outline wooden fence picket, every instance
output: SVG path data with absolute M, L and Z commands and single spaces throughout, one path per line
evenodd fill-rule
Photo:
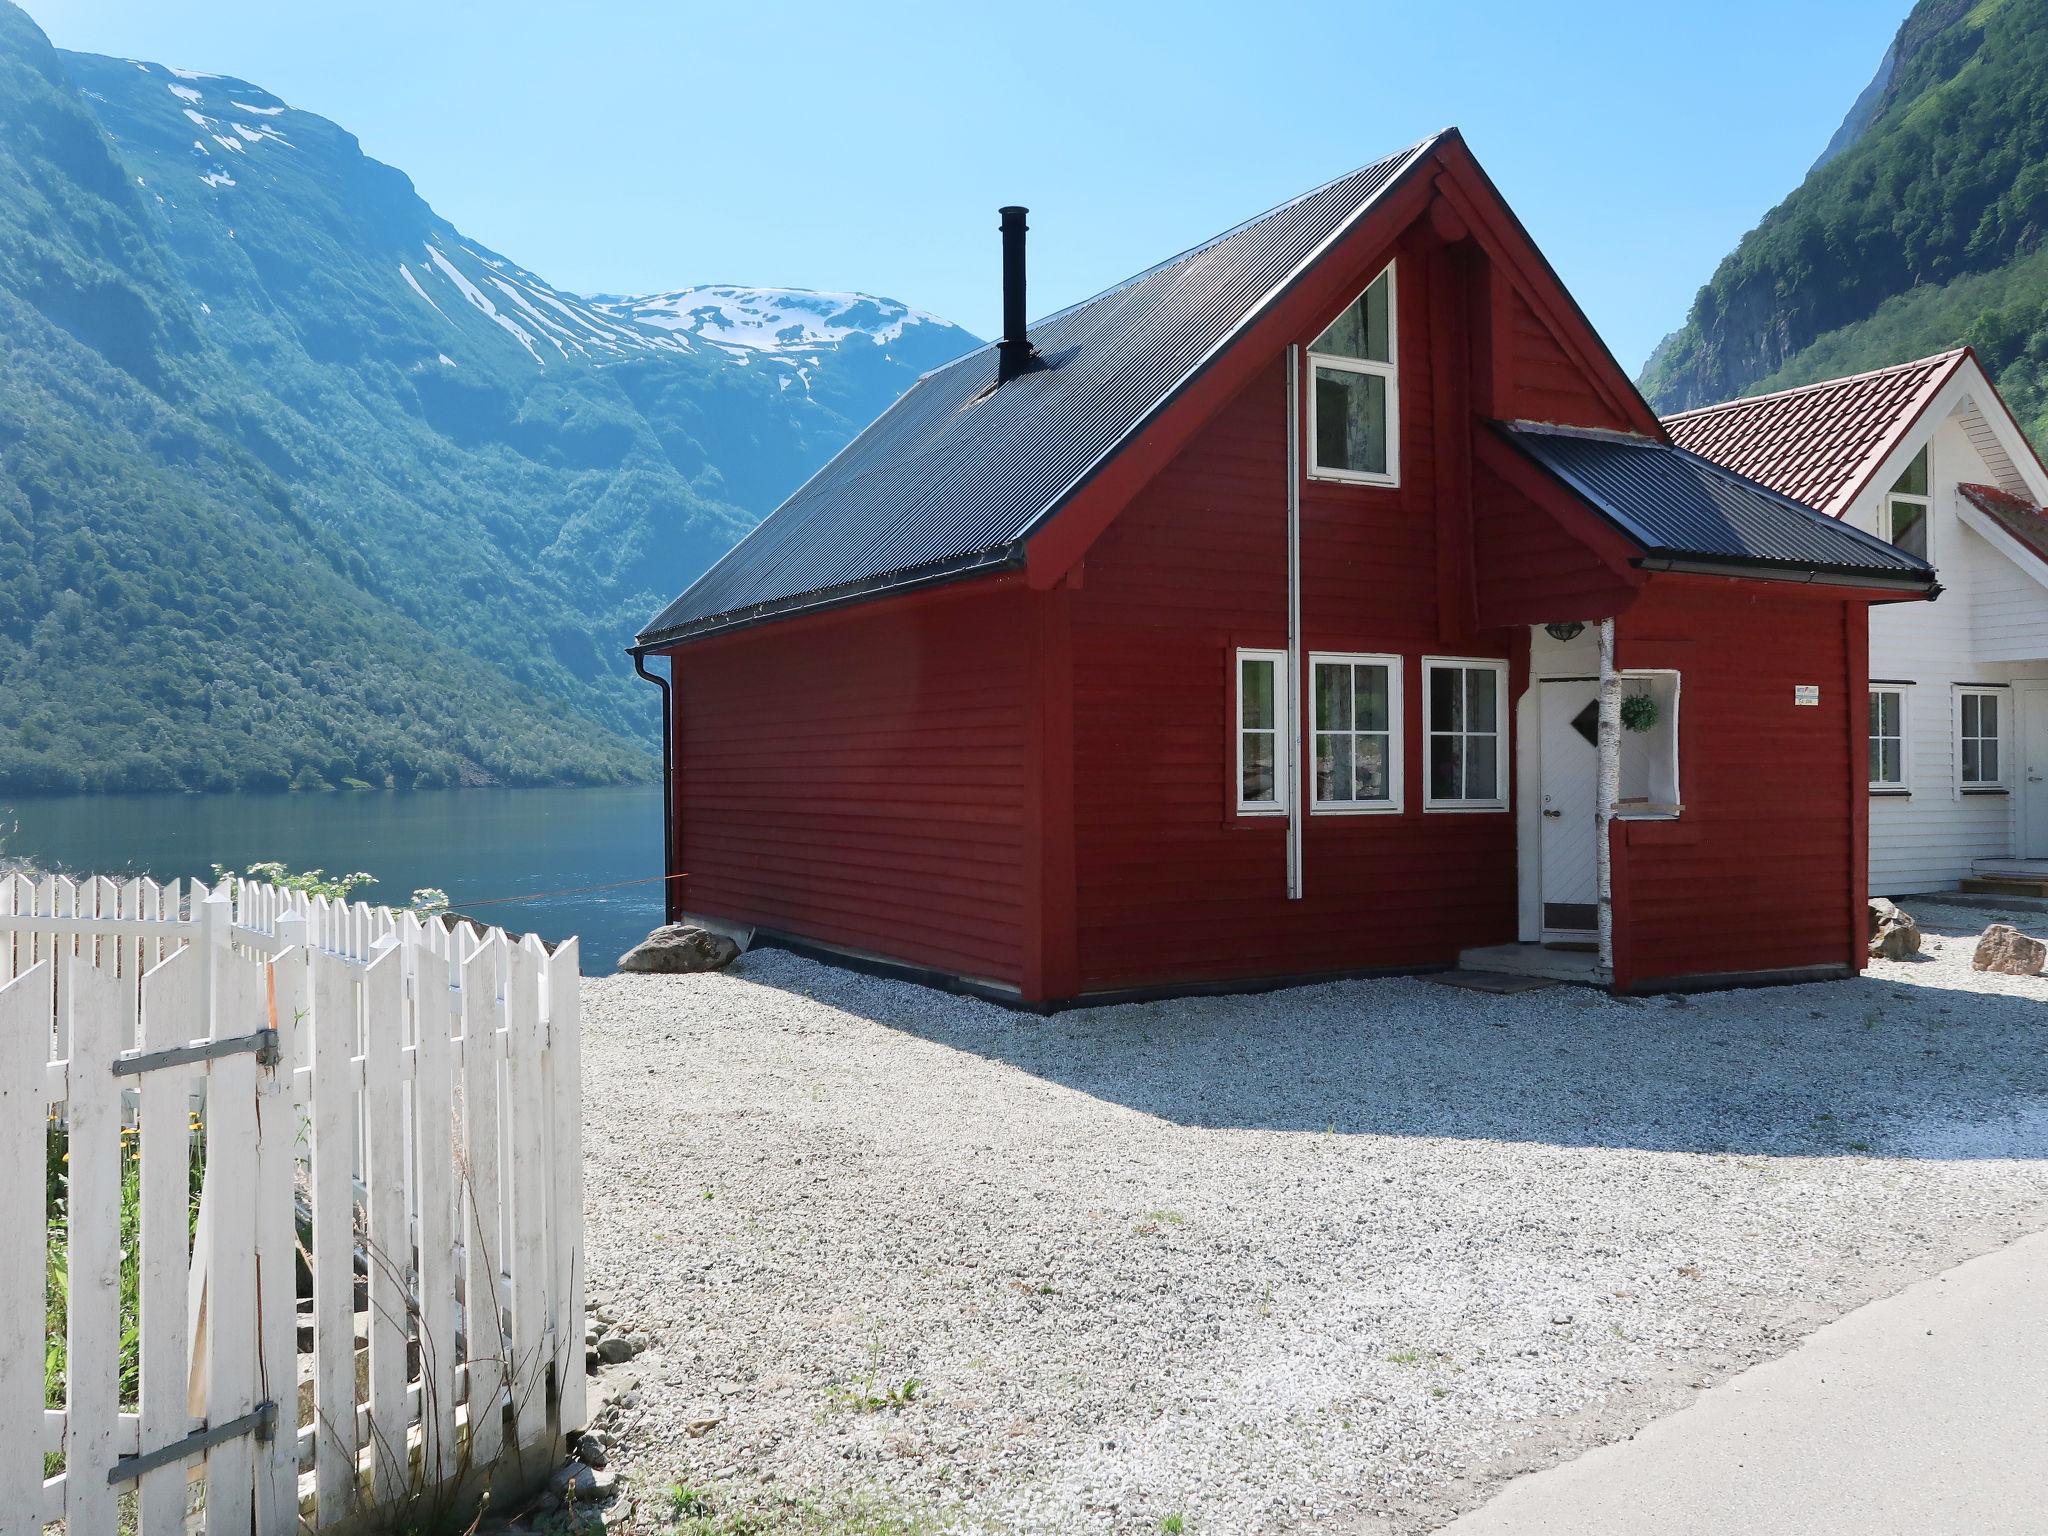
M 44 1522 L 42 1483 L 46 1274 L 44 1251 L 26 1236 L 44 1228 L 44 1179 L 25 1176 L 27 1170 L 44 1168 L 46 1157 L 46 1065 L 51 1028 L 51 985 L 48 973 L 39 966 L 8 978 L 0 987 L 0 1167 L 24 1173 L 0 1183 L 0 1219 L 16 1238 L 0 1245 L 0 1536 L 40 1536 Z M 11 908 L 12 890 L 0 893 Z
M 356 1419 L 353 1296 L 355 1101 L 352 1079 L 358 981 L 355 972 L 341 956 L 317 950 L 313 957 L 311 1112 L 313 1271 L 315 1310 L 315 1440 L 316 1520 L 336 1522 L 351 1513 L 356 1501 L 358 1440 Z
M 383 951 L 364 974 L 363 1045 L 364 1069 L 363 1103 L 367 1148 L 367 1217 L 370 1442 L 373 1492 L 380 1502 L 396 1501 L 405 1489 L 408 1474 L 407 1453 L 408 1298 L 412 1258 L 406 1204 L 402 1090 L 403 950 L 395 945 Z
M 142 1448 L 174 1442 L 185 1433 L 188 1416 L 189 1353 L 187 1307 L 192 1139 L 188 1117 L 189 1079 L 176 1071 L 143 1074 L 139 1091 L 140 1352 L 139 1425 Z M 148 971 L 141 982 L 140 1044 L 148 1051 L 184 1046 L 197 1011 L 196 956 L 188 946 Z M 145 1473 L 139 1484 L 140 1514 L 137 1536 L 183 1536 L 186 1511 L 186 1474 L 182 1465 L 167 1465 Z
M 299 1509 L 296 1262 L 298 1233 L 294 1194 L 300 1114 L 292 1092 L 300 1026 L 308 1009 L 310 980 L 303 919 L 286 914 L 275 922 L 276 937 L 285 945 L 268 967 L 268 1020 L 277 1033 L 277 1060 L 263 1070 L 256 1107 L 257 1283 L 260 1373 L 263 1397 L 277 1406 L 269 1443 L 259 1448 L 256 1472 L 257 1531 L 263 1536 L 286 1536 L 297 1529 Z
M 247 1324 L 256 1316 L 256 1211 L 255 1200 L 257 1060 L 246 1048 L 217 1058 L 211 1064 L 206 1114 L 207 1197 L 212 1205 L 208 1232 L 206 1357 L 207 1417 L 211 1424 L 229 1423 L 255 1410 L 258 1379 L 254 1332 Z M 253 1436 L 232 1437 L 207 1451 L 207 1532 L 244 1536 L 253 1521 L 254 1473 Z M 217 1042 L 247 1036 L 268 1024 L 267 992 L 263 970 L 222 952 L 217 958 L 212 1036 Z
M 60 1034 L 68 1040 L 67 1158 L 68 1298 L 66 1340 L 66 1428 L 64 1446 L 67 1527 L 82 1532 L 114 1531 L 117 1491 L 107 1479 L 113 1467 L 119 1406 L 121 1147 L 121 1097 L 111 1068 L 134 994 L 124 992 L 117 979 L 84 961 L 68 943 L 59 942 Z M 76 909 L 74 891 L 61 904 Z
M 561 1424 L 574 1427 L 585 1423 L 587 1388 L 583 1341 L 585 1279 L 582 1211 L 584 1184 L 580 1083 L 579 944 L 573 937 L 561 943 L 547 959 L 545 1000 L 547 1007 L 546 1091 L 553 1131 L 549 1153 L 553 1192 L 548 1224 L 554 1295 L 550 1314 L 559 1325 L 553 1350 Z
M 542 1433 L 547 1346 L 544 1327 L 547 1261 L 545 1225 L 549 1186 L 545 1160 L 537 944 L 531 948 L 523 941 L 507 944 L 506 1137 L 508 1150 L 512 1329 L 510 1352 L 512 1400 L 520 1444 L 533 1443 Z
M 456 1471 L 456 1387 L 455 1160 L 453 1114 L 453 1042 L 451 1037 L 450 968 L 444 929 L 437 949 L 409 918 L 406 936 L 415 957 L 414 992 L 415 1042 L 414 1119 L 420 1309 L 418 1327 L 422 1475 L 431 1486 Z
M 501 980 L 506 936 L 496 931 L 474 949 L 462 965 L 463 1042 L 463 1121 L 465 1164 L 462 1238 L 466 1258 L 464 1319 L 468 1368 L 469 1426 L 473 1459 L 481 1466 L 495 1462 L 502 1446 L 502 1400 L 511 1383 L 503 1364 L 507 1345 L 503 1327 L 504 1305 L 501 1277 L 504 1262 L 501 1085 L 504 1009 Z

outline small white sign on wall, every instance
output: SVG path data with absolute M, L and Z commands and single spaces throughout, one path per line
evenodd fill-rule
M 1820 702 L 1820 685 L 1801 684 L 1795 686 L 1794 702 L 1796 706 L 1818 706 Z

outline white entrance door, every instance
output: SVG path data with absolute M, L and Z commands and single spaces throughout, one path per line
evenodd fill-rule
M 2020 718 L 2019 786 L 2021 795 L 2018 856 L 2030 859 L 2048 859 L 2048 683 L 2017 687 Z
M 1542 824 L 1540 847 L 1542 924 L 1545 937 L 1577 937 L 1597 929 L 1597 855 L 1596 806 L 1598 775 L 1597 728 L 1597 683 L 1591 680 L 1547 680 L 1540 683 Z

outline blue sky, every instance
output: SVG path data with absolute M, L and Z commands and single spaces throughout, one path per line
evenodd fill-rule
M 1739 235 L 1798 182 L 1881 57 L 1910 0 L 1728 0 L 1712 6 L 1598 3 L 1210 3 L 690 4 L 632 0 L 477 5 L 431 0 L 26 0 L 58 45 L 241 76 L 355 131 L 368 153 L 403 168 L 442 215 L 563 288 L 632 293 L 722 280 L 886 293 L 990 335 L 998 328 L 996 205 L 1016 200 L 1032 207 L 1032 313 L 1061 307 L 1298 192 L 1448 124 L 1457 125 L 1626 367 L 1634 371 Z

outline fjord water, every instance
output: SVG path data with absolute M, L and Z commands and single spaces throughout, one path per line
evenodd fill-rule
M 261 859 L 336 873 L 366 870 L 379 881 L 358 896 L 402 907 L 417 887 L 441 887 L 457 910 L 514 932 L 535 932 L 551 942 L 578 935 L 585 974 L 610 972 L 618 955 L 660 921 L 661 825 L 658 787 L 558 788 L 267 794 L 26 797 L 0 803 L 0 853 L 64 873 L 210 879 L 214 863 L 240 870 Z

